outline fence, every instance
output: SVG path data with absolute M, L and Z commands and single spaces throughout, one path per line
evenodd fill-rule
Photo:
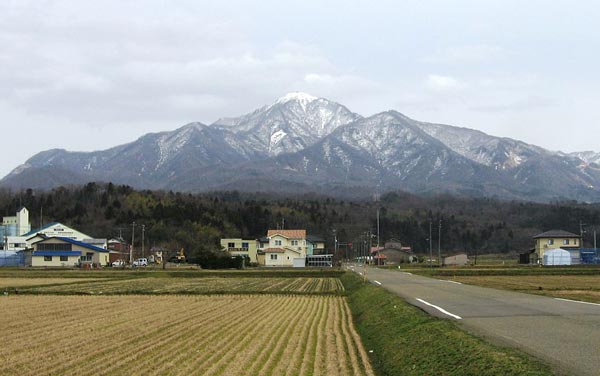
M 24 255 L 21 253 L 5 255 L 4 256 L 3 251 L 0 251 L 0 267 L 21 267 L 25 265 Z
M 594 264 L 599 265 L 600 263 L 600 249 L 596 248 L 583 248 L 581 249 L 580 250 L 580 260 L 581 264 Z

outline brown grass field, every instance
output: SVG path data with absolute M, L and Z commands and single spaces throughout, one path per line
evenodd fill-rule
M 5 375 L 237 375 L 374 375 L 366 353 L 354 328 L 346 299 L 337 296 L 231 295 L 207 296 L 16 296 L 0 296 L 2 343 L 0 347 L 0 374 Z
M 504 276 L 470 276 L 438 277 L 469 284 L 485 287 L 510 290 L 549 296 L 600 303 L 600 274 L 596 275 L 526 275 Z
M 52 284 L 49 279 L 30 279 L 31 286 L 20 284 L 22 292 L 50 294 L 193 294 L 226 293 L 338 293 L 344 290 L 343 286 L 338 278 L 215 278 L 210 277 L 198 278 L 159 278 L 149 277 L 147 278 L 140 278 L 113 280 L 109 279 L 84 281 L 77 282 L 76 278 L 64 279 L 64 284 Z M 9 278 L 4 283 L 0 277 L 0 288 L 13 286 L 9 282 L 22 283 L 19 279 Z M 51 286 L 42 286 L 46 284 L 51 284 Z

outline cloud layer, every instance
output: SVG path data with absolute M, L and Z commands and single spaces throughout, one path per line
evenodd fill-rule
M 100 149 L 130 141 L 147 132 L 172 129 L 192 121 L 210 122 L 220 117 L 237 115 L 271 102 L 286 92 L 300 90 L 335 100 L 364 115 L 394 108 L 417 119 L 462 125 L 539 144 L 548 148 L 569 150 L 598 148 L 590 141 L 575 137 L 568 143 L 561 136 L 567 121 L 571 130 L 582 132 L 598 132 L 597 86 L 600 82 L 596 68 L 598 40 L 593 16 L 599 13 L 592 1 L 571 5 L 566 13 L 555 7 L 522 6 L 522 14 L 513 13 L 517 2 L 493 2 L 468 7 L 432 2 L 344 2 L 340 1 L 285 4 L 275 1 L 248 2 L 244 1 L 205 2 L 191 1 L 37 1 L 13 0 L 0 3 L 0 128 L 14 140 L 6 147 L 11 159 L 0 166 L 1 176 L 38 151 L 59 146 L 77 151 Z M 552 33 L 540 33 L 547 27 Z

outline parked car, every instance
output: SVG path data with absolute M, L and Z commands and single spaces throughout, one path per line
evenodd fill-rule
M 112 263 L 112 267 L 124 267 L 125 265 L 125 261 L 121 259 L 119 259 L 117 260 Z
M 148 260 L 145 258 L 139 258 L 133 261 L 133 267 L 144 267 L 148 266 Z

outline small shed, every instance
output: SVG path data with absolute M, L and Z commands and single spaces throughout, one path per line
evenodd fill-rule
M 456 255 L 443 258 L 443 265 L 450 266 L 448 265 L 459 266 L 463 266 L 468 264 L 469 260 L 467 255 L 465 254 L 458 254 Z
M 548 250 L 544 253 L 543 260 L 543 265 L 571 265 L 571 255 L 568 251 L 561 249 L 552 249 Z

